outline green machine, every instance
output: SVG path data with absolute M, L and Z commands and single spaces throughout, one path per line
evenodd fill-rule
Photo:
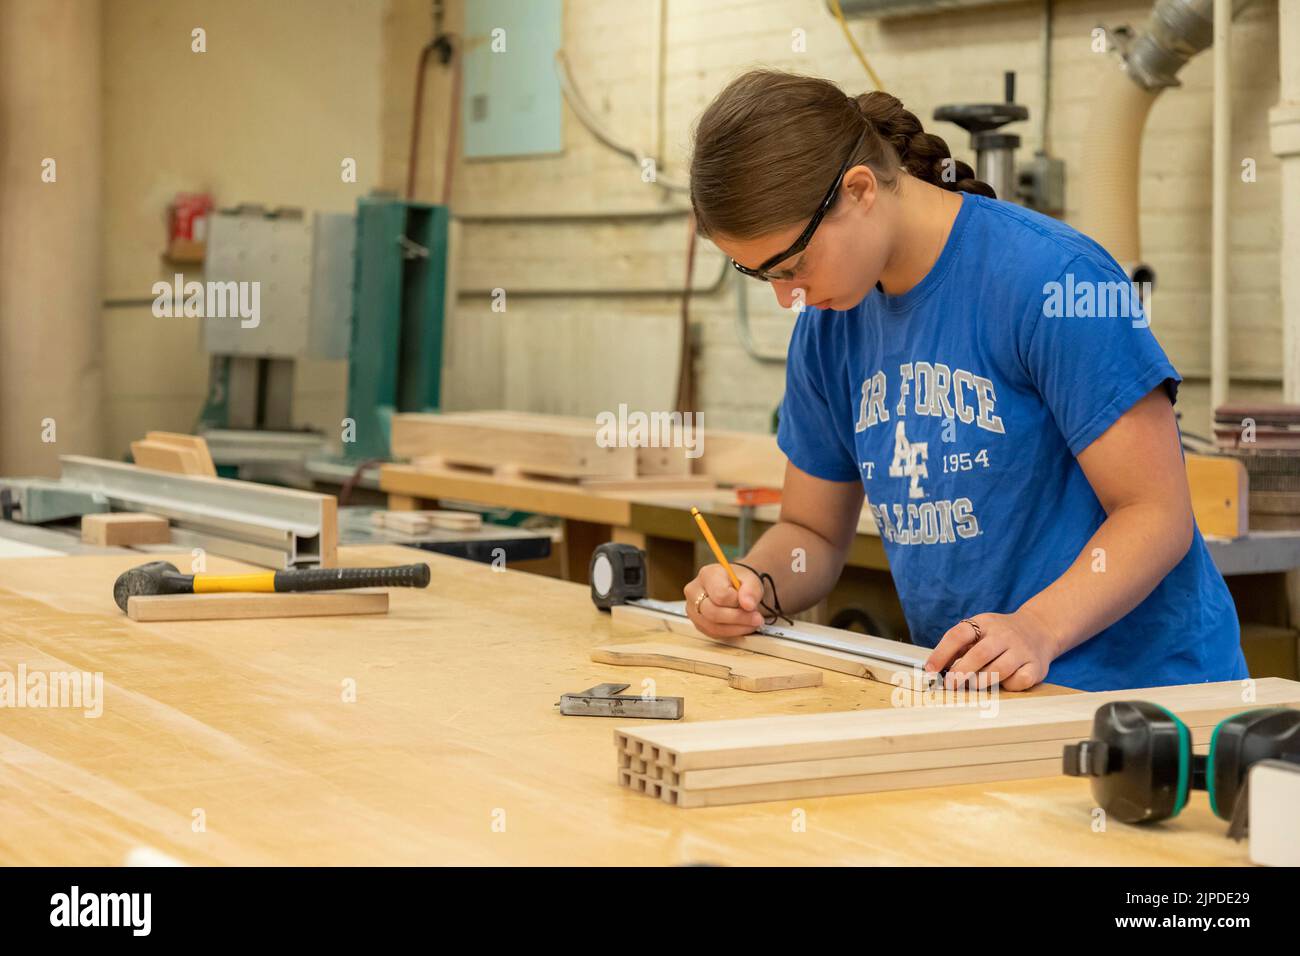
M 353 440 L 344 442 L 345 456 L 352 460 L 390 458 L 391 420 L 395 412 L 437 411 L 440 397 L 447 282 L 450 209 L 442 206 L 378 197 L 359 200 L 356 219 L 355 269 L 348 376 L 347 414 L 354 424 Z
M 390 458 L 391 417 L 396 412 L 437 410 L 440 406 L 442 347 L 448 278 L 449 210 L 444 206 L 404 201 L 382 193 L 359 199 L 355 213 L 327 213 L 245 206 L 220 211 L 212 220 L 206 277 L 236 286 L 261 286 L 259 321 L 221 320 L 204 322 L 204 345 L 211 358 L 209 394 L 198 425 L 223 473 L 272 481 L 313 469 L 334 459 L 348 475 L 360 461 Z M 294 379 L 301 359 L 347 360 L 348 376 L 345 420 L 295 428 Z M 341 425 L 343 462 L 337 462 L 329 452 Z

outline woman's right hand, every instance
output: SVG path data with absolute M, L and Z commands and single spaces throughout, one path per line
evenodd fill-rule
M 700 631 L 714 638 L 735 637 L 751 633 L 763 624 L 763 616 L 757 609 L 764 593 L 762 583 L 756 574 L 743 567 L 733 565 L 733 569 L 741 584 L 741 590 L 737 592 L 724 568 L 716 563 L 703 566 L 697 576 L 684 587 L 687 616 Z

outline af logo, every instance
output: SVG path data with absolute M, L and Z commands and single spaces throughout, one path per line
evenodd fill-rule
M 896 423 L 894 453 L 889 470 L 890 477 L 910 477 L 909 499 L 925 498 L 925 492 L 920 483 L 920 479 L 928 477 L 926 462 L 928 458 L 928 442 L 909 442 L 905 434 L 904 422 L 900 420 Z

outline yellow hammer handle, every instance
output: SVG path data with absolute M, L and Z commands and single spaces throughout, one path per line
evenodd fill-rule
M 206 593 L 253 592 L 275 592 L 275 571 L 257 573 L 234 575 L 195 574 L 193 588 L 195 594 Z

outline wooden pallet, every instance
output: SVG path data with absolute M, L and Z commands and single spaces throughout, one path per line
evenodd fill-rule
M 596 443 L 594 425 L 574 426 L 562 423 L 543 425 L 524 422 L 430 414 L 398 414 L 392 420 L 392 449 L 394 456 L 416 460 L 435 459 L 444 464 L 504 471 L 508 473 L 578 479 L 589 477 L 633 478 L 637 473 L 636 449 L 628 447 L 601 447 Z
M 503 470 L 507 473 L 578 480 L 585 479 L 632 480 L 641 477 L 690 478 L 691 462 L 677 435 L 666 447 L 605 446 L 598 442 L 598 424 L 592 419 L 500 411 L 482 411 L 435 414 L 401 414 L 393 417 L 392 446 L 394 456 L 411 459 L 438 458 L 445 464 Z
M 1272 677 L 1252 682 L 1253 700 L 1243 701 L 1243 681 L 1011 700 L 1001 694 L 993 708 L 924 706 L 647 727 L 615 731 L 618 785 L 680 807 L 711 806 L 1060 775 L 1063 746 L 1088 737 L 1097 708 L 1110 701 L 1145 700 L 1160 704 L 1178 715 L 1192 730 L 1194 742 L 1202 747 L 1220 721 L 1243 710 L 1269 706 L 1300 707 L 1300 683 Z

